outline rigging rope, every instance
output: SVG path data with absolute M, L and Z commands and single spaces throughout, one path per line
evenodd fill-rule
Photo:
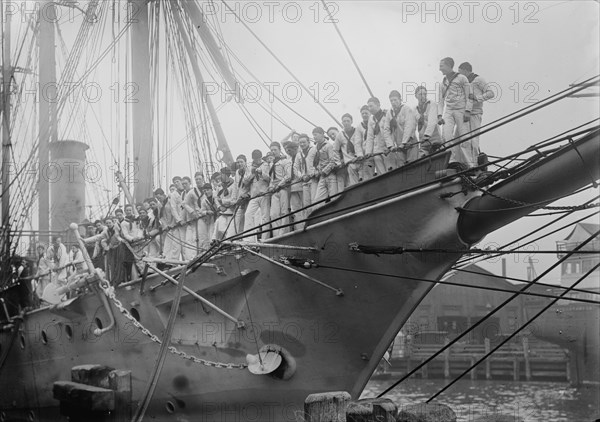
M 325 1 L 326 0 L 321 0 L 324 9 L 326 10 L 329 17 L 329 22 L 333 23 L 333 25 L 343 44 L 352 61 L 362 80 L 370 96 L 371 97 L 375 97 L 364 76 L 350 49 L 337 25 L 337 20 L 333 18 L 329 9 Z
M 553 264 L 540 275 L 533 280 L 529 282 L 523 287 L 501 303 L 482 318 L 450 342 L 422 362 L 393 384 L 378 395 L 377 398 L 381 397 L 390 391 L 402 382 L 411 376 L 424 366 L 430 362 L 454 344 L 459 341 L 500 310 L 506 305 L 541 279 L 554 269 L 560 265 L 568 258 L 579 251 L 582 248 L 600 234 L 600 230 L 577 246 L 572 250 L 566 252 L 564 256 L 560 258 L 557 262 Z
M 471 365 L 453 380 L 437 392 L 426 401 L 426 404 L 430 402 L 456 383 L 456 382 L 499 349 L 535 320 L 559 300 L 563 298 L 572 289 L 569 286 L 567 289 L 545 306 L 531 318 L 525 322 L 516 330 L 492 349 Z M 600 267 L 600 263 L 598 263 L 585 274 L 576 281 L 572 286 L 573 287 L 577 285 L 596 270 L 596 269 Z
M 287 72 L 299 85 L 305 92 L 309 94 L 312 99 L 330 116 L 339 127 L 342 127 L 342 125 L 338 120 L 321 102 L 295 75 L 259 37 L 256 34 L 246 23 L 244 19 L 240 19 L 240 18 L 237 14 L 237 12 L 230 7 L 225 0 L 220 0 L 232 14 L 236 18 L 236 22 L 241 22 L 243 25 L 253 36 L 269 53 Z
M 473 285 L 462 283 L 428 279 L 401 275 L 397 275 L 350 268 L 338 267 L 319 263 L 318 268 L 330 269 L 334 270 L 351 272 L 370 275 L 408 280 L 443 285 L 468 288 L 478 290 L 493 291 L 514 294 L 516 290 L 497 287 L 493 287 L 477 285 Z M 521 292 L 522 295 L 555 299 L 559 296 L 538 292 Z M 600 301 L 590 299 L 571 297 L 568 298 L 572 301 L 600 305 Z M 490 277 L 494 275 L 484 273 L 472 272 L 472 273 Z M 563 289 L 567 289 L 560 286 L 551 286 L 553 287 Z M 500 276 L 498 276 L 499 278 L 508 279 Z M 541 283 L 535 283 L 537 284 L 542 285 Z
M 540 227 L 535 229 L 528 233 L 502 246 L 499 247 L 499 249 L 504 249 L 520 241 L 541 231 L 571 214 L 576 211 L 572 210 L 567 214 L 561 215 L 561 216 Z M 574 222 L 570 222 L 563 226 L 537 238 L 531 240 L 520 246 L 521 248 L 530 244 L 545 237 L 553 234 L 563 229 L 573 225 L 586 219 L 596 215 L 596 211 L 579 219 Z M 600 196 L 597 196 L 585 202 L 588 203 L 597 200 Z M 467 260 L 459 260 L 453 268 L 461 264 Z

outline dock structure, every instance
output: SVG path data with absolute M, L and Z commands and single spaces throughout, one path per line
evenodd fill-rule
M 94 364 L 76 366 L 71 369 L 71 381 L 56 381 L 53 385 L 53 397 L 59 401 L 61 414 L 68 417 L 71 422 L 88 422 L 92 421 L 99 422 L 118 422 L 131 420 L 132 404 L 131 371 L 125 370 L 116 370 L 107 366 Z
M 552 344 L 533 341 L 524 335 L 519 342 L 507 344 L 494 353 L 469 372 L 469 379 L 529 381 L 545 381 L 549 380 L 570 382 L 570 356 L 568 351 Z M 459 375 L 492 349 L 491 341 L 486 338 L 483 344 L 455 344 L 424 366 L 414 375 L 423 379 L 432 378 L 440 378 L 449 379 Z M 448 339 L 444 344 L 410 344 L 402 350 L 393 350 L 391 358 L 391 367 L 386 367 L 384 371 L 377 371 L 374 376 L 407 373 L 427 359 L 447 343 Z

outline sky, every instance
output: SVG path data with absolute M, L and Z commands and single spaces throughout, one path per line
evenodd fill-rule
M 394 89 L 400 91 L 407 105 L 416 105 L 412 93 L 416 85 L 425 85 L 432 95 L 442 77 L 438 69 L 440 58 L 452 56 L 457 66 L 465 60 L 494 87 L 496 98 L 485 104 L 483 122 L 490 122 L 600 73 L 599 58 L 599 5 L 597 1 L 499 2 L 461 2 L 363 1 L 347 0 L 326 3 L 372 92 L 388 107 L 388 93 Z M 254 101 L 258 95 L 294 130 L 310 133 L 314 124 L 328 128 L 336 123 L 295 80 L 300 80 L 339 121 L 343 113 L 351 113 L 358 121 L 360 108 L 370 96 L 320 1 L 257 2 L 227 2 L 238 16 L 228 13 L 223 2 L 198 1 L 210 27 L 219 29 L 230 51 L 229 57 L 235 70 L 246 82 L 252 80 L 231 56 L 236 55 L 259 80 L 272 87 L 272 92 L 313 124 L 307 123 L 274 100 L 268 90 L 255 84 L 241 83 L 241 89 L 247 106 L 267 134 L 262 137 L 280 140 L 291 130 L 266 114 Z M 481 148 L 490 156 L 502 156 L 516 152 L 536 142 L 598 117 L 600 110 L 598 97 L 566 100 L 481 137 Z M 86 135 L 92 147 L 93 159 L 101 161 L 108 169 L 111 158 L 108 149 L 122 149 L 125 106 L 121 104 L 116 112 L 113 100 L 112 110 L 105 104 L 87 104 L 88 109 L 95 110 L 95 116 L 85 115 L 90 127 Z M 169 108 L 161 111 L 161 119 L 172 122 L 172 128 L 158 134 L 156 141 L 169 147 L 169 174 L 163 174 L 162 184 L 176 174 L 194 174 L 185 138 L 184 112 L 178 104 L 179 90 L 171 87 Z M 227 94 L 218 89 L 209 96 L 219 111 L 219 117 L 234 157 L 241 153 L 249 156 L 254 148 L 265 150 L 270 139 L 261 139 L 245 120 L 235 100 L 224 101 Z M 538 224 L 544 224 L 550 217 L 523 219 L 488 236 L 480 246 L 504 244 Z M 132 81 L 124 77 L 125 67 L 116 68 L 109 55 L 88 80 L 97 81 L 108 94 L 115 81 L 123 84 Z M 508 276 L 525 277 L 527 255 L 509 257 Z M 71 45 L 79 28 L 80 18 L 64 19 L 63 32 L 67 47 Z M 564 230 L 549 239 L 535 244 L 540 249 L 555 249 L 554 241 L 567 237 L 569 230 Z M 251 34 L 245 23 L 295 75 L 290 75 Z M 100 201 L 115 194 L 112 178 L 107 174 Z M 554 258 L 537 254 L 536 270 L 539 274 Z M 580 203 L 591 197 L 592 193 L 569 199 L 568 203 Z M 497 261 L 483 266 L 499 274 L 501 264 Z M 104 34 L 103 43 L 110 41 L 114 25 Z M 75 132 L 64 135 L 76 140 L 80 134 Z M 88 197 L 98 196 L 102 190 L 96 188 Z M 200 64 L 209 73 L 210 65 Z M 90 51 L 84 51 L 88 64 Z M 165 90 L 164 78 L 159 89 Z

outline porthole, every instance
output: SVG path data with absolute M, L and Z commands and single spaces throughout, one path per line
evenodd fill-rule
M 47 344 L 48 342 L 47 335 L 45 330 L 42 330 L 41 333 L 41 339 L 43 344 Z
M 170 401 L 168 401 L 165 406 L 166 411 L 170 414 L 176 413 L 175 412 L 175 405 Z
M 130 309 L 130 313 L 139 323 L 140 319 L 140 315 L 137 309 L 133 308 Z
M 73 331 L 71 326 L 69 325 L 65 325 L 65 331 L 66 335 L 69 340 L 72 339 L 73 335 Z
M 96 325 L 98 328 L 98 329 L 102 330 L 103 326 L 102 321 L 97 316 L 94 321 Z

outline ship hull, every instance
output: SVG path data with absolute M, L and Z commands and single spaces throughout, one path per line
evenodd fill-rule
M 435 171 L 446 165 L 445 157 L 394 171 L 351 188 L 335 201 L 316 212 L 323 215 L 330 209 L 336 211 L 305 229 L 272 241 L 284 244 L 317 248 L 312 252 L 264 248 L 260 252 L 276 260 L 282 255 L 311 258 L 320 266 L 310 269 L 296 268 L 300 272 L 329 285 L 330 289 L 259 257 L 243 251 L 237 251 L 214 258 L 209 267 L 204 266 L 186 276 L 184 285 L 246 324 L 240 328 L 184 291 L 171 341 L 177 349 L 208 361 L 239 364 L 265 344 L 284 348 L 295 370 L 289 379 L 271 375 L 253 375 L 246 369 L 225 369 L 206 366 L 168 353 L 147 416 L 160 419 L 171 418 L 174 414 L 204 421 L 249 419 L 271 421 L 299 420 L 306 395 L 317 392 L 344 390 L 357 398 L 395 335 L 433 284 L 418 279 L 437 280 L 460 257 L 459 253 L 409 253 L 379 256 L 350 251 L 349 243 L 389 246 L 394 245 L 465 250 L 456 233 L 457 207 L 473 196 L 461 194 L 442 200 L 443 194 L 462 190 L 458 180 L 442 183 L 435 180 Z M 0 399 L 0 407 L 6 411 L 33 411 L 43 418 L 44 409 L 59 405 L 52 397 L 53 382 L 69 379 L 71 367 L 84 364 L 99 364 L 132 371 L 134 403 L 141 400 L 161 346 L 143 333 L 110 302 L 116 321 L 115 328 L 97 337 L 93 331 L 100 325 L 106 328 L 110 318 L 99 297 L 91 293 L 74 300 L 62 309 L 46 308 L 27 313 L 0 372 L 3 393 Z M 176 287 L 170 283 L 161 284 L 163 277 L 152 275 L 146 281 L 143 295 L 138 282 L 116 289 L 116 296 L 127 310 L 139 316 L 140 324 L 162 339 Z M 386 199 L 360 205 L 363 201 L 380 196 Z M 6 331 L 2 343 L 9 344 L 12 333 Z M 360 273 L 330 267 L 361 270 Z M 338 296 L 333 289 L 340 289 L 345 293 Z M 153 291 L 148 287 L 161 285 Z

